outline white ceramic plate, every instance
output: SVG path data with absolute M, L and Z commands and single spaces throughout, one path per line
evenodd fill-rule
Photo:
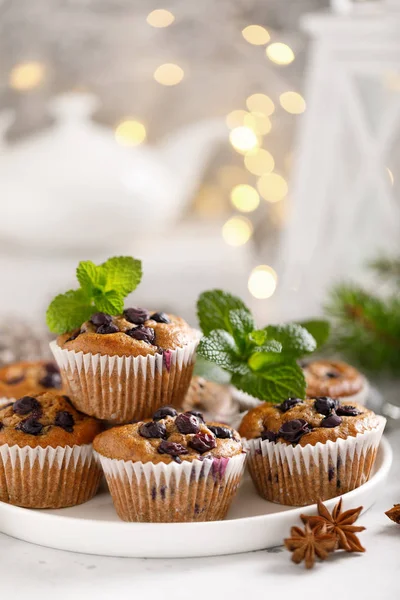
M 113 507 L 110 495 L 105 488 L 92 500 L 80 506 L 55 510 L 39 510 L 25 509 L 0 502 L 0 531 L 16 538 L 41 545 L 63 550 L 110 556 L 159 558 L 176 557 L 194 557 L 237 553 L 262 549 L 282 544 L 283 538 L 288 535 L 291 526 L 297 522 L 301 513 L 315 513 L 316 506 L 293 508 L 267 502 L 258 496 L 247 474 L 226 520 L 202 523 L 153 524 L 141 523 L 126 523 L 119 520 Z M 384 438 L 381 443 L 372 477 L 366 484 L 344 495 L 344 508 L 363 505 L 365 510 L 371 507 L 377 498 L 391 466 L 392 452 L 389 444 Z M 325 504 L 331 509 L 337 500 L 332 499 Z

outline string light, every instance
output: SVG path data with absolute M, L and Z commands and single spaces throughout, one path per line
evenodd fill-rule
M 281 94 L 279 98 L 281 106 L 289 113 L 294 114 L 300 114 L 304 112 L 306 108 L 306 104 L 304 99 L 299 93 L 292 91 L 288 91 Z
M 257 112 L 253 112 L 247 114 L 244 119 L 244 125 L 250 128 L 256 133 L 261 135 L 265 135 L 269 133 L 271 129 L 272 125 L 270 119 L 265 115 L 261 113 Z
M 267 265 L 260 265 L 255 267 L 250 274 L 248 281 L 248 288 L 251 294 L 257 299 L 266 299 L 272 296 L 276 290 L 277 280 L 277 275 L 273 268 Z
M 234 110 L 227 115 L 226 119 L 226 123 L 228 127 L 228 128 L 232 129 L 236 127 L 244 126 L 244 122 L 245 118 L 250 114 L 247 111 L 243 110 Z
M 178 65 L 173 63 L 166 63 L 161 65 L 155 70 L 154 75 L 154 79 L 159 83 L 166 86 L 171 86 L 179 84 L 182 80 L 184 76 L 184 72 L 182 68 Z
M 217 180 L 219 185 L 223 188 L 227 190 L 231 190 L 235 186 L 249 180 L 249 175 L 245 169 L 241 167 L 234 165 L 224 165 L 219 168 L 217 172 Z
M 176 17 L 169 11 L 164 9 L 156 9 L 149 13 L 146 19 L 148 24 L 154 27 L 158 28 L 162 28 L 167 27 L 173 23 Z
M 289 46 L 283 43 L 276 42 L 269 45 L 266 50 L 267 57 L 273 62 L 279 65 L 287 65 L 291 63 L 295 58 L 294 52 Z
M 146 138 L 146 130 L 144 125 L 138 121 L 132 119 L 128 119 L 119 123 L 115 130 L 115 138 L 117 142 L 121 145 L 126 146 L 136 146 L 142 143 Z
M 267 30 L 263 27 L 259 25 L 251 25 L 246 27 L 242 30 L 242 34 L 245 40 L 251 44 L 256 45 L 264 45 L 268 43 L 270 39 L 270 36 Z
M 259 179 L 257 183 L 257 188 L 261 196 L 267 201 L 272 203 L 277 202 L 281 200 L 286 196 L 288 191 L 288 187 L 286 182 L 284 178 L 280 175 L 276 173 L 269 173 L 271 174 L 262 175 Z
M 392 172 L 390 168 L 388 167 L 386 167 L 386 170 L 388 174 L 390 182 L 393 187 L 394 184 L 394 177 Z
M 45 77 L 45 67 L 42 63 L 35 61 L 28 61 L 15 65 L 12 69 L 9 76 L 9 86 L 13 89 L 19 91 L 28 91 L 41 85 Z
M 230 133 L 229 138 L 232 145 L 238 152 L 244 153 L 255 148 L 259 146 L 259 140 L 255 132 L 251 128 L 244 126 L 233 128 L 233 130 Z
M 246 103 L 247 107 L 250 112 L 258 112 L 262 113 L 267 116 L 269 116 L 273 114 L 275 107 L 273 101 L 268 96 L 261 93 L 257 93 L 252 95 L 247 98 Z
M 244 164 L 248 171 L 255 175 L 259 176 L 270 173 L 273 171 L 275 164 L 273 156 L 265 149 L 255 149 L 246 153 L 244 160 Z
M 225 242 L 229 245 L 237 247 L 243 245 L 248 242 L 251 236 L 253 231 L 253 227 L 251 221 L 245 217 L 239 216 L 232 216 L 223 226 L 222 231 L 222 235 Z
M 243 212 L 251 212 L 257 209 L 259 205 L 260 200 L 259 195 L 256 189 L 249 185 L 245 184 L 241 184 L 234 187 L 231 192 L 231 201 L 234 207 Z

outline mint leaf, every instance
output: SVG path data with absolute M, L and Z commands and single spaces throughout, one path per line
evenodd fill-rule
M 305 354 L 313 352 L 317 346 L 316 342 L 312 335 L 303 327 L 294 323 L 288 323 L 290 324 L 266 326 L 265 330 L 269 338 L 279 341 L 282 345 L 282 352 L 287 356 L 294 358 L 299 358 Z
M 142 266 L 141 261 L 128 256 L 122 256 L 120 257 L 114 257 L 109 259 L 98 268 L 102 270 L 105 278 L 104 289 L 105 292 L 114 291 L 124 297 L 133 291 L 137 287 L 141 280 L 142 276 Z
M 194 369 L 193 375 L 205 378 L 206 380 L 214 382 L 220 384 L 229 384 L 231 377 L 229 373 L 217 365 L 207 360 L 200 356 L 197 356 L 195 364 Z
M 93 295 L 95 289 L 103 289 L 106 279 L 105 274 L 101 268 L 97 266 L 91 261 L 81 261 L 78 265 L 76 272 L 77 279 L 82 289 L 89 295 Z
M 94 301 L 97 312 L 98 311 L 107 313 L 111 315 L 117 315 L 122 313 L 124 308 L 124 297 L 112 289 L 111 291 L 96 296 Z
M 300 322 L 299 325 L 306 329 L 313 337 L 315 339 L 318 349 L 327 341 L 330 333 L 330 323 L 325 320 L 307 320 L 309 321 Z
M 278 365 L 271 365 L 264 371 L 255 373 L 249 372 L 242 374 L 233 374 L 231 383 L 241 390 L 255 397 L 265 401 L 279 403 L 289 397 L 305 398 L 306 383 L 302 369 L 295 363 L 290 364 Z
M 245 352 L 248 342 L 248 335 L 254 328 L 254 321 L 252 315 L 247 310 L 241 309 L 230 310 L 228 317 L 231 329 L 231 332 L 240 351 L 241 352 Z
M 90 317 L 94 310 L 90 303 L 90 298 L 82 289 L 68 291 L 64 294 L 56 296 L 47 309 L 46 317 L 46 321 L 49 328 L 53 333 L 61 334 L 67 331 L 73 330 L 77 328 Z
M 238 354 L 238 350 L 232 335 L 223 330 L 213 330 L 210 335 L 201 339 L 197 351 L 198 354 L 204 358 L 233 373 L 242 373 L 247 370 L 247 366 Z
M 278 342 L 274 340 L 269 340 L 271 341 L 267 342 L 262 346 L 255 347 L 253 353 L 250 357 L 248 361 L 249 367 L 254 371 L 259 371 L 272 364 L 282 363 L 284 359 L 282 355 L 282 345 Z
M 249 333 L 249 339 L 255 343 L 256 345 L 261 346 L 265 341 L 267 337 L 267 332 L 264 330 L 255 330 Z
M 224 329 L 232 332 L 232 325 L 229 320 L 229 314 L 231 310 L 240 309 L 245 311 L 250 314 L 249 310 L 241 299 L 221 290 L 210 290 L 212 291 L 203 292 L 200 296 L 197 303 L 197 310 L 200 326 L 204 334 L 207 335 L 213 330 L 219 330 Z

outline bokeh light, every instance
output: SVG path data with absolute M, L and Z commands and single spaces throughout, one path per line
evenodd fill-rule
M 195 198 L 194 205 L 195 210 L 198 215 L 204 218 L 210 219 L 214 219 L 223 215 L 227 207 L 229 208 L 227 201 L 227 195 L 217 185 L 207 184 L 203 184 L 199 190 Z
M 146 131 L 145 127 L 141 122 L 131 119 L 127 119 L 120 122 L 117 126 L 115 130 L 115 138 L 117 142 L 121 145 L 126 146 L 136 146 L 142 143 L 146 138 Z
M 245 126 L 241 126 L 233 129 L 230 133 L 229 138 L 232 145 L 238 152 L 244 153 L 255 148 L 259 146 L 259 140 L 255 132 L 250 128 Z
M 233 216 L 223 225 L 222 234 L 224 241 L 229 245 L 237 247 L 246 244 L 251 237 L 253 231 L 253 227 L 251 221 L 245 217 L 239 216 Z
M 304 99 L 299 93 L 292 91 L 288 91 L 281 94 L 279 98 L 281 106 L 289 113 L 294 114 L 300 114 L 304 112 L 306 108 L 306 104 Z
M 270 173 L 273 171 L 275 164 L 273 156 L 266 150 L 261 148 L 257 148 L 248 152 L 247 152 L 244 158 L 244 164 L 248 171 L 255 175 L 259 176 Z
M 244 122 L 245 118 L 250 114 L 247 111 L 243 110 L 234 110 L 227 115 L 226 119 L 226 123 L 228 127 L 228 128 L 232 129 L 236 127 L 244 126 Z
M 265 135 L 269 133 L 272 127 L 270 119 L 262 113 L 258 112 L 252 112 L 247 114 L 244 118 L 244 125 L 250 128 L 256 133 L 261 135 Z
M 163 9 L 156 9 L 149 13 L 146 20 L 148 24 L 154 27 L 159 28 L 167 27 L 173 23 L 175 19 L 174 15 L 170 11 Z
M 256 189 L 250 185 L 244 184 L 239 184 L 234 187 L 231 191 L 231 201 L 234 207 L 242 212 L 251 212 L 257 209 L 259 205 L 260 200 L 259 195 Z
M 257 183 L 257 188 L 261 196 L 267 201 L 272 203 L 277 202 L 281 200 L 286 196 L 288 191 L 288 187 L 286 182 L 284 178 L 280 175 L 276 173 L 269 173 L 261 176 Z
M 259 25 L 249 25 L 242 30 L 242 34 L 245 40 L 251 44 L 256 45 L 264 45 L 268 43 L 270 39 L 270 36 L 267 30 L 263 27 Z
M 161 65 L 155 70 L 154 75 L 154 79 L 159 83 L 166 86 L 173 86 L 179 84 L 182 80 L 184 76 L 184 72 L 182 68 L 178 65 L 173 63 L 166 63 Z
M 262 113 L 267 116 L 273 114 L 275 107 L 273 101 L 267 95 L 260 93 L 255 93 L 247 98 L 246 103 L 247 107 L 250 112 L 258 112 Z
M 248 281 L 248 288 L 251 294 L 257 299 L 266 299 L 272 296 L 276 290 L 277 282 L 277 275 L 273 268 L 267 265 L 260 265 L 255 267 L 250 274 Z
M 28 61 L 17 64 L 13 67 L 9 75 L 9 86 L 13 89 L 19 91 L 29 91 L 41 85 L 45 78 L 45 74 L 46 70 L 44 64 L 36 61 Z
M 273 62 L 279 65 L 287 65 L 291 63 L 295 58 L 294 51 L 286 44 L 277 42 L 269 45 L 266 50 L 266 54 L 269 59 Z

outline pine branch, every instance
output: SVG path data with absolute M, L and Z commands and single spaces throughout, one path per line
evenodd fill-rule
M 379 277 L 387 279 L 391 279 L 398 285 L 400 285 L 400 258 L 391 258 L 386 256 L 382 256 L 370 262 L 368 266 L 376 273 Z

